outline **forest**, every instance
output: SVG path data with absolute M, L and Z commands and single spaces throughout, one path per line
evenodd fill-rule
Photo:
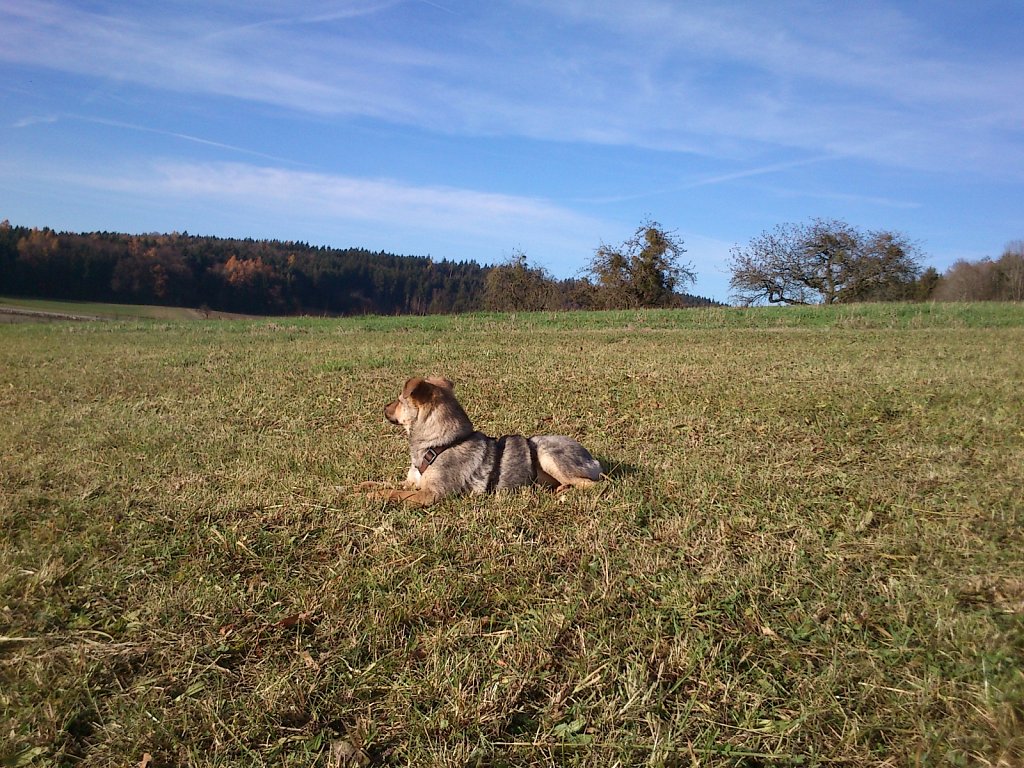
M 682 261 L 683 241 L 654 221 L 643 222 L 631 239 L 617 247 L 599 246 L 583 276 L 559 280 L 518 251 L 503 263 L 492 265 L 419 256 L 403 256 L 357 248 L 338 249 L 295 242 L 198 236 L 187 234 L 71 233 L 13 225 L 0 221 L 0 295 L 65 300 L 173 306 L 258 315 L 450 314 L 482 310 L 518 311 L 708 306 L 719 303 L 680 290 L 697 279 L 692 265 Z M 1011 241 L 998 259 L 958 260 L 942 275 L 933 267 L 921 268 L 919 249 L 901 232 L 864 232 L 841 221 L 814 220 L 804 225 L 782 225 L 733 250 L 733 300 L 739 303 L 822 303 L 868 301 L 1024 301 L 1024 241 Z
M 134 235 L 108 232 L 72 233 L 18 226 L 0 222 L 0 295 L 70 300 L 197 307 L 213 310 L 262 315 L 448 314 L 487 309 L 579 309 L 605 306 L 609 300 L 586 278 L 557 280 L 541 270 L 531 269 L 528 275 L 541 278 L 544 290 L 527 296 L 508 290 L 509 269 L 524 260 L 498 267 L 419 256 L 402 256 L 356 248 L 338 249 L 293 242 L 199 236 L 183 233 Z M 715 301 L 683 293 L 672 293 L 671 302 L 678 306 L 712 305 Z

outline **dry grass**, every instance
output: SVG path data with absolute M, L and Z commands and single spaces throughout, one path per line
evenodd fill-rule
M 726 311 L 172 324 L 65 324 L 0 326 L 0 658 L 0 762 L 16 765 L 181 765 L 832 765 L 1019 765 L 1024 757 L 1024 549 L 1022 545 L 1024 309 L 962 306 L 917 313 L 889 308 L 780 313 Z M 612 478 L 599 488 L 558 497 L 542 491 L 448 500 L 426 511 L 386 507 L 343 490 L 361 480 L 402 477 L 406 446 L 380 414 L 407 375 L 429 372 L 451 375 L 478 427 L 490 432 L 560 432 L 578 437 L 604 462 Z
M 17 298 L 0 296 L 0 323 L 72 320 L 136 320 L 143 319 L 173 321 L 183 321 L 205 319 L 249 319 L 253 317 L 240 314 L 191 308 L 153 305 L 138 305 Z

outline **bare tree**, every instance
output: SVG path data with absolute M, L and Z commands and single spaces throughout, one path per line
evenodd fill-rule
M 899 300 L 913 298 L 917 280 L 921 272 L 918 257 L 918 249 L 901 234 L 887 231 L 867 232 L 859 238 L 859 247 L 855 252 L 855 259 L 846 265 L 846 282 L 838 293 L 838 300 L 843 302 L 858 301 L 876 301 Z
M 984 301 L 995 300 L 997 295 L 997 275 L 994 263 L 989 257 L 973 262 L 962 259 L 956 261 L 948 268 L 935 292 L 935 299 L 941 301 Z
M 996 264 L 999 274 L 999 289 L 1000 299 L 1008 301 L 1024 301 L 1024 239 L 1011 242 L 1007 245 L 1002 256 Z
M 901 233 L 885 231 L 863 232 L 845 222 L 837 220 L 815 219 L 806 224 L 783 224 L 754 238 L 745 248 L 733 248 L 731 256 L 732 276 L 730 282 L 734 300 L 747 305 L 765 302 L 776 304 L 812 304 L 908 298 L 920 270 L 918 248 Z
M 994 262 L 989 256 L 976 261 L 958 260 L 951 265 L 943 276 L 935 293 L 935 299 L 944 301 L 1024 301 L 1024 241 L 1012 241 L 1006 247 L 1001 257 Z

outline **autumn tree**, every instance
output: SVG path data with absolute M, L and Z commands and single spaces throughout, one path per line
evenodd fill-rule
M 59 246 L 57 235 L 51 230 L 47 228 L 41 229 L 33 228 L 28 234 L 21 238 L 17 244 L 19 259 L 28 266 L 35 268 L 48 267 L 53 256 L 57 253 Z
M 240 258 L 234 253 L 224 262 L 211 270 L 222 279 L 228 289 L 225 300 L 230 308 L 240 311 L 249 311 L 256 310 L 262 312 L 278 309 L 282 304 L 281 280 L 272 265 L 263 261 L 262 257 L 250 258 Z
M 647 220 L 639 227 L 631 238 L 618 247 L 602 245 L 597 249 L 587 271 L 596 284 L 596 302 L 606 308 L 665 307 L 679 305 L 677 289 L 696 280 L 692 265 L 682 261 L 683 241 L 672 232 L 667 232 L 657 221 Z
M 193 279 L 193 274 L 180 251 L 170 237 L 146 238 L 136 236 L 129 239 L 127 253 L 122 254 L 115 264 L 111 280 L 111 289 L 122 299 L 137 301 L 153 301 L 161 303 L 181 303 L 182 292 L 187 290 Z
M 730 286 L 735 300 L 747 305 L 765 302 L 773 304 L 826 304 L 911 298 L 914 284 L 920 271 L 918 247 L 901 233 L 888 231 L 864 232 L 840 220 L 815 219 L 806 224 L 784 224 L 758 235 L 744 248 L 732 249 Z

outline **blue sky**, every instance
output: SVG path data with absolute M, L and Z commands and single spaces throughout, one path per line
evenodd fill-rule
M 682 237 L 698 278 L 691 292 L 727 300 L 729 249 L 780 223 L 832 216 L 866 229 L 897 229 L 922 245 L 926 263 L 943 270 L 956 259 L 999 255 L 1007 241 L 1024 238 L 1024 4 L 1019 1 L 699 2 L 660 0 L 394 0 L 149 2 L 0 0 L 0 217 L 17 224 L 76 231 L 169 232 L 267 238 L 493 263 L 520 251 L 561 278 L 580 273 L 601 243 L 620 244 L 649 216 Z

